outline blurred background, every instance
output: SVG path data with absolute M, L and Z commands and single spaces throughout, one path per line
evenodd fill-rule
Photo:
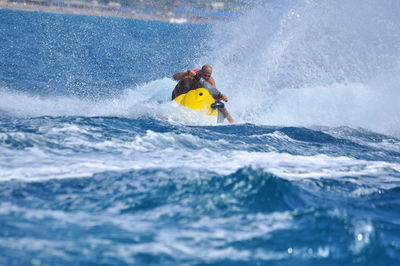
M 115 16 L 132 17 L 142 19 L 153 19 L 179 23 L 200 21 L 203 22 L 207 21 L 210 22 L 217 20 L 225 20 L 237 17 L 240 12 L 247 5 L 239 0 L 142 0 L 138 1 L 120 0 L 48 0 L 0 0 L 0 8 L 8 8 L 27 9 L 73 13 L 97 15 Z

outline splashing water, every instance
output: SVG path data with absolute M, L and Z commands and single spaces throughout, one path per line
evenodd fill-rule
M 317 124 L 340 126 L 344 125 L 359 126 L 381 132 L 398 134 L 400 90 L 400 19 L 397 15 L 400 11 L 400 3 L 396 1 L 351 1 L 347 2 L 302 0 L 296 1 L 270 1 L 262 4 L 258 3 L 255 8 L 236 21 L 215 27 L 209 55 L 201 60 L 209 60 L 215 67 L 215 74 L 220 87 L 232 97 L 231 110 L 243 120 L 263 124 L 291 124 L 307 126 Z

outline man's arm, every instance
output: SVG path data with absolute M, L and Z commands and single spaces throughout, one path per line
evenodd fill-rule
M 218 100 L 222 100 L 226 102 L 228 101 L 228 100 L 227 96 L 223 94 L 217 89 L 215 87 L 212 83 L 207 81 L 203 78 L 199 76 L 197 76 L 199 82 L 202 87 L 206 88 L 213 97 L 214 99 Z M 215 80 L 213 83 L 215 84 Z
M 187 74 L 188 76 L 188 72 L 179 72 L 175 74 L 172 76 L 173 79 L 177 81 L 182 80 L 184 79 Z

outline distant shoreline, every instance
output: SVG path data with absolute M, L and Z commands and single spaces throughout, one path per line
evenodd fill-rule
M 4 2 L 0 2 L 0 9 L 26 10 L 27 11 L 37 11 L 55 13 L 69 14 L 80 15 L 99 16 L 104 17 L 114 17 L 129 18 L 141 20 L 145 20 L 160 21 L 174 23 L 212 23 L 220 20 L 208 17 L 202 18 L 196 18 L 184 17 L 176 15 L 170 12 L 157 15 L 158 14 L 145 14 L 137 12 L 133 10 L 129 12 L 116 9 L 111 11 L 96 9 L 76 8 L 68 7 L 46 6 L 30 4 Z

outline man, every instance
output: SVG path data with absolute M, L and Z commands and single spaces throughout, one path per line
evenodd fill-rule
M 212 73 L 212 67 L 209 65 L 204 65 L 201 69 L 189 70 L 185 72 L 179 72 L 173 75 L 172 78 L 177 81 L 179 81 L 175 87 L 172 93 L 172 100 L 178 96 L 192 90 L 200 88 L 206 88 L 217 102 L 222 100 L 226 102 L 228 101 L 228 97 L 220 92 L 216 88 L 216 83 L 213 77 L 211 77 Z M 219 109 L 227 120 L 231 123 L 234 123 L 234 120 L 225 107 L 221 107 L 217 109 Z M 219 104 L 223 105 L 222 103 Z

